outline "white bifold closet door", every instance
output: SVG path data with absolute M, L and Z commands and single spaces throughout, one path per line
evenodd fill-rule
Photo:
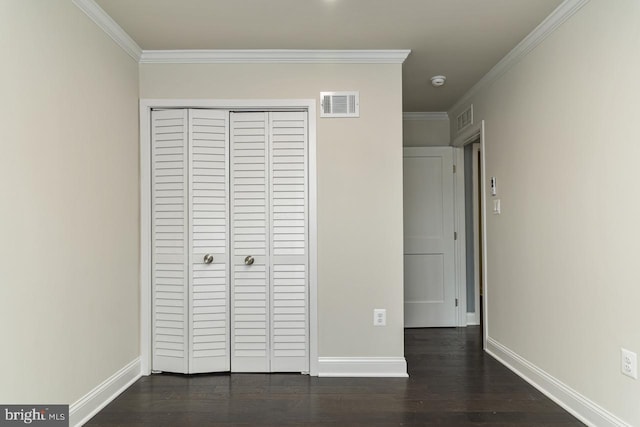
M 308 232 L 307 185 L 307 129 L 306 112 L 231 113 L 231 264 L 231 312 L 231 364 L 233 372 L 305 372 L 309 370 L 308 313 Z
M 159 371 L 193 373 L 224 371 L 241 372 L 306 372 L 309 368 L 307 146 L 307 112 L 290 112 L 230 113 L 225 110 L 152 110 L 152 255 L 153 369 Z
M 221 110 L 152 110 L 152 258 L 153 370 L 187 373 L 228 371 L 230 367 L 229 347 L 228 200 L 228 136 L 227 113 Z M 204 261 L 207 255 L 214 258 L 209 262 Z

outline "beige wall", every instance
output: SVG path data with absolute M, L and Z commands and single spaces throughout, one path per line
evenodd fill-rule
M 447 120 L 403 120 L 403 145 L 406 147 L 445 146 L 450 145 L 450 126 L 448 118 Z
M 640 114 L 640 3 L 636 0 L 593 0 L 506 74 L 473 98 L 475 119 L 486 120 L 486 148 L 487 176 L 496 176 L 503 214 L 487 216 L 489 321 L 489 336 L 633 426 L 640 425 L 640 382 L 620 374 L 620 346 L 640 353 L 640 276 L 638 272 L 640 223 L 638 118 Z M 450 111 L 451 118 L 461 111 Z
M 283 99 L 318 99 L 320 91 L 341 90 L 360 90 L 360 118 L 342 119 L 317 119 L 318 243 L 319 356 L 403 356 L 402 155 L 401 64 L 366 65 L 268 64 L 185 64 L 181 65 L 141 64 L 140 69 L 140 98 Z M 374 308 L 388 308 L 388 327 L 376 327 L 372 324 Z
M 1 403 L 73 403 L 139 355 L 138 316 L 138 218 L 137 65 L 69 0 L 41 1 L 4 0 L 0 4 L 0 48 L 3 58 L 0 70 L 0 115 L 2 123 L 0 166 L 0 193 L 3 198 L 0 211 L 0 328 L 2 334 L 0 397 Z

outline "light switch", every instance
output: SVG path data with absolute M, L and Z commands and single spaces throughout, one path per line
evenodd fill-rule
M 496 216 L 497 215 L 501 214 L 501 203 L 500 199 L 497 199 L 493 200 L 493 212 Z

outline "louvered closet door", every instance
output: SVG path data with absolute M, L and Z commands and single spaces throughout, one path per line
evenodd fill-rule
M 270 349 L 271 372 L 304 372 L 309 371 L 308 251 L 307 154 L 307 112 L 270 112 L 270 164 L 271 178 L 270 182 L 271 222 L 270 232 L 271 298 L 271 342 Z
M 307 133 L 305 112 L 273 112 L 269 113 L 231 113 L 231 153 L 232 283 L 232 372 L 308 372 L 308 283 L 306 159 Z
M 266 113 L 231 113 L 230 125 L 231 129 L 231 204 L 232 238 L 231 249 L 232 277 L 232 325 L 231 329 L 232 341 L 231 364 L 232 372 L 269 372 L 269 297 L 268 228 L 268 214 L 269 204 L 267 196 L 268 174 L 267 155 L 268 151 L 268 117 Z
M 245 372 L 305 372 L 309 370 L 308 278 L 307 129 L 306 112 L 237 113 L 194 109 L 152 111 L 152 219 L 153 355 L 153 370 L 189 373 L 224 371 Z
M 227 112 L 211 110 L 166 110 L 152 112 L 152 216 L 153 360 L 151 369 L 168 372 L 191 373 L 226 371 L 230 369 L 229 345 L 228 188 L 228 125 Z M 212 262 L 205 262 L 205 256 L 213 256 Z
M 227 122 L 228 112 L 217 110 L 203 110 L 191 109 L 189 113 L 189 204 L 190 220 L 189 245 L 191 249 L 189 275 L 190 290 L 189 307 L 189 373 L 224 371 L 230 370 L 229 317 L 228 226 L 228 129 Z
M 189 303 L 188 270 L 187 169 L 188 158 L 187 147 L 187 110 L 168 110 L 166 111 L 152 111 L 152 252 L 152 313 L 153 319 L 152 344 L 153 352 L 152 369 L 173 372 L 188 372 L 188 307 Z

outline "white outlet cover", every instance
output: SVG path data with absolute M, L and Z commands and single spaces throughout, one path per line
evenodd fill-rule
M 630 377 L 634 379 L 638 379 L 637 366 L 637 354 L 628 350 L 621 348 L 621 372 L 625 375 Z
M 375 326 L 386 326 L 386 309 L 374 309 L 373 324 Z

